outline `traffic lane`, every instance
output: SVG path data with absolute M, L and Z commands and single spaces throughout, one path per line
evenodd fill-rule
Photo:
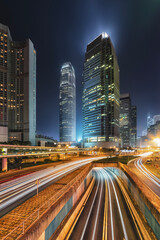
M 104 181 L 100 180 L 100 176 L 98 179 L 96 176 L 95 184 L 87 202 L 85 205 L 80 217 L 77 222 L 69 239 L 73 240 L 92 239 L 93 239 L 93 233 L 95 238 L 96 239 L 102 239 L 103 222 L 104 206 L 105 195 L 104 192 Z M 98 210 L 98 216 L 97 213 L 97 208 Z
M 128 165 L 130 170 L 136 175 L 137 175 L 138 179 L 144 183 L 147 187 L 159 197 L 160 197 L 160 192 L 159 188 L 160 189 L 158 185 L 153 182 L 150 177 L 145 174 L 144 173 L 142 170 L 137 167 L 135 161 L 138 161 L 136 160 Z
M 0 217 L 1 217 L 6 214 L 11 210 L 18 206 L 28 199 L 36 194 L 37 190 L 37 185 L 34 183 L 31 184 L 33 185 L 30 185 L 25 188 L 23 186 L 16 192 L 14 192 L 14 195 L 2 196 L 5 197 L 1 199 L 0 210 Z M 74 169 L 70 169 L 62 170 L 64 171 L 59 173 L 55 176 L 54 174 L 53 178 L 48 180 L 44 179 L 44 182 L 40 183 L 38 188 L 39 190 L 39 192 L 57 181 L 71 172 L 77 169 L 77 166 L 75 166 Z
M 27 185 L 26 188 L 22 186 L 18 188 L 18 191 L 14 190 L 10 195 L 5 195 L 3 194 L 0 200 L 0 215 L 1 217 L 7 213 L 9 211 L 16 207 L 28 199 L 36 194 L 37 185 L 35 183 L 36 178 L 35 180 L 34 178 L 34 182 L 31 183 L 31 185 Z M 77 169 L 83 166 L 92 161 L 94 160 L 92 159 L 89 159 L 85 160 L 79 161 L 74 164 L 73 163 L 71 167 L 71 163 L 70 162 L 68 167 L 65 169 L 62 168 L 59 172 L 48 177 L 47 175 L 43 180 L 43 182 L 40 182 L 39 187 L 39 191 L 40 191 L 47 187 L 61 178 L 72 172 Z M 100 158 L 95 158 L 98 159 Z
M 49 167 L 43 170 L 36 172 L 33 173 L 29 175 L 23 177 L 23 178 L 11 180 L 11 181 L 0 184 L 0 193 L 8 188 L 8 192 L 13 187 L 14 189 L 19 187 L 21 185 L 32 181 L 33 180 L 37 180 L 37 179 L 45 176 L 51 174 L 56 173 L 56 171 L 62 170 L 67 167 L 71 167 L 75 165 L 80 165 L 78 164 L 84 163 L 86 164 L 95 160 L 97 160 L 102 158 L 104 157 L 95 157 L 97 158 L 92 158 L 82 159 L 75 161 L 70 162 L 58 165 L 59 166 Z
M 146 160 L 142 159 L 140 159 L 136 161 L 137 164 L 142 171 L 143 172 L 147 175 L 145 176 L 148 176 L 156 185 L 160 187 L 160 179 L 147 169 L 143 164 L 143 162 L 146 162 Z
M 104 170 L 109 174 L 110 178 L 108 177 L 107 176 L 108 182 L 108 194 L 110 190 L 111 198 L 111 200 L 108 196 L 108 224 L 107 222 L 108 230 L 108 239 L 112 239 L 112 233 L 113 231 L 114 239 L 123 239 L 128 240 L 126 239 L 133 240 L 140 239 L 140 238 L 135 225 L 132 217 L 129 210 L 124 198 L 114 176 L 107 170 L 108 171 Z M 112 203 L 112 204 L 109 203 L 110 199 Z M 112 215 L 112 222 L 111 219 L 111 213 Z

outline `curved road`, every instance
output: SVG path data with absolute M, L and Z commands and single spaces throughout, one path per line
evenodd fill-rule
M 116 180 L 109 170 L 100 168 L 95 169 L 96 179 L 96 183 L 88 200 L 72 232 L 69 239 L 74 240 L 80 240 L 84 239 L 91 240 L 89 239 L 96 240 L 103 239 L 103 235 L 106 231 L 107 239 L 114 240 L 120 239 L 124 240 L 134 240 L 141 239 L 138 234 L 137 229 L 135 225 L 127 205 L 122 194 L 118 184 L 117 184 Z M 104 208 L 105 210 L 106 217 L 104 220 Z M 107 192 L 107 194 L 104 193 Z
M 152 153 L 147 153 L 149 154 L 141 154 L 143 155 L 139 158 L 135 160 L 131 160 L 128 164 L 129 169 L 144 183 L 149 187 L 152 192 L 154 192 L 160 199 L 160 179 L 158 178 L 147 169 L 145 167 L 143 164 L 143 158 L 150 155 Z
M 36 194 L 37 188 L 37 179 L 39 183 L 38 185 L 39 191 L 45 188 L 54 182 L 71 172 L 95 160 L 97 160 L 102 158 L 104 157 L 97 157 L 95 158 L 90 158 L 76 161 L 62 164 L 55 167 L 50 167 L 46 169 L 26 175 L 17 179 L 11 180 L 11 181 L 0 184 L 0 217 L 1 217 L 7 213 L 7 212 L 16 207 L 26 200 L 30 197 Z

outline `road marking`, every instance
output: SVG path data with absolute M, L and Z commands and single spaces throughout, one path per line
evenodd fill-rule
M 119 186 L 124 197 L 127 204 L 129 210 L 131 214 L 133 220 L 135 224 L 137 231 L 139 235 L 140 239 L 146 239 L 151 240 L 151 239 L 147 231 L 144 226 L 144 225 L 139 216 L 129 196 L 125 188 L 122 184 L 118 177 L 112 172 L 111 174 L 114 175 L 115 178 Z M 140 232 L 141 229 L 141 234 Z M 143 234 L 143 238 L 142 236 Z
M 113 187 L 114 192 L 116 199 L 117 204 L 120 217 L 123 231 L 125 239 L 126 240 L 128 240 L 128 238 L 125 226 L 122 214 L 119 202 L 115 187 L 113 182 L 109 174 L 109 173 L 106 172 L 106 173 L 110 180 Z
M 88 224 L 89 220 L 93 207 L 97 194 L 100 182 L 98 179 L 98 183 L 95 195 L 93 200 L 92 203 L 88 216 L 84 227 L 83 230 L 80 240 L 82 240 L 84 237 L 85 232 Z
M 105 204 L 103 205 L 105 205 L 104 209 L 104 213 L 103 226 L 103 233 L 102 240 L 107 240 L 107 224 L 108 220 L 107 222 L 108 218 L 107 219 L 108 215 L 108 193 L 107 182 L 105 179 Z
M 100 174 L 101 181 L 100 179 L 101 185 L 100 196 L 99 197 L 98 208 L 96 212 L 96 219 L 94 223 L 94 228 L 92 236 L 92 240 L 96 239 L 95 238 L 95 235 L 97 224 L 98 217 L 99 213 L 101 200 L 102 196 L 102 191 L 103 187 L 102 178 Z

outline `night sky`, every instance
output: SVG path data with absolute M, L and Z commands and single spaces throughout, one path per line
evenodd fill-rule
M 160 0 L 60 0 L 0 0 L 0 23 L 4 24 L 9 26 L 13 40 L 17 41 L 29 38 L 32 40 L 37 51 L 37 133 L 39 133 L 54 137 L 55 139 L 59 139 L 58 116 L 58 105 L 60 70 L 62 64 L 66 61 L 70 61 L 74 67 L 76 73 L 77 95 L 77 139 L 81 137 L 82 133 L 82 103 L 81 99 L 82 91 L 82 76 L 84 57 L 86 46 L 90 42 L 100 34 L 105 31 L 109 34 L 116 50 L 117 55 L 120 68 L 120 83 L 121 93 L 130 92 L 133 104 L 137 105 L 138 113 L 138 136 L 146 126 L 146 118 L 149 111 L 151 115 L 160 114 Z

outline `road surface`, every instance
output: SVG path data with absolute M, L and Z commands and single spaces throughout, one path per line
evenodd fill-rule
M 17 179 L 11 180 L 11 181 L 0 184 L 0 217 L 1 217 L 9 211 L 19 205 L 30 197 L 36 194 L 37 188 L 37 179 L 39 183 L 38 185 L 39 191 L 45 188 L 54 182 L 58 180 L 64 176 L 81 167 L 95 160 L 97 160 L 102 158 L 104 157 L 97 157 L 95 158 L 91 158 L 69 162 L 57 166 L 47 168 L 43 170 L 29 174 Z
M 99 168 L 95 168 L 96 182 L 91 194 L 72 232 L 69 239 L 72 240 L 80 240 L 84 239 L 91 240 L 89 239 L 95 240 L 103 239 L 103 235 L 106 231 L 107 239 L 114 240 L 120 239 L 125 240 L 135 240 L 140 239 L 139 234 L 136 227 L 124 198 L 113 174 L 111 174 L 110 170 Z M 105 208 L 106 218 L 104 218 L 104 210 Z M 107 192 L 107 194 L 104 193 Z
M 128 164 L 129 169 L 135 174 L 136 174 L 139 179 L 140 180 L 153 192 L 160 198 L 160 179 L 158 178 L 147 169 L 145 167 L 143 164 L 144 158 L 145 157 L 149 156 L 152 153 L 147 153 L 149 154 L 141 154 L 143 155 L 139 158 L 135 160 L 131 160 Z

